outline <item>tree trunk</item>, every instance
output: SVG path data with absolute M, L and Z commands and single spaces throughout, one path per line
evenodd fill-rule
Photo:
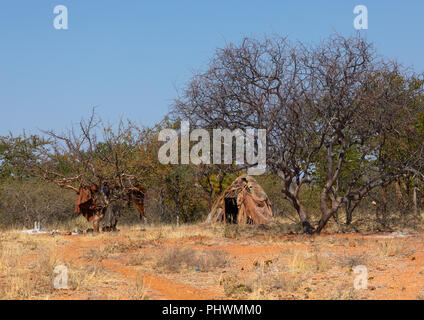
M 415 186 L 413 189 L 413 198 L 414 214 L 416 216 L 418 216 L 418 212 L 417 195 L 417 189 Z
M 401 212 L 403 212 L 404 207 L 403 202 L 403 198 L 401 188 L 400 180 L 398 177 L 395 181 L 395 189 L 398 202 L 398 205 Z
M 323 213 L 321 218 L 316 229 L 315 228 L 315 233 L 317 233 L 319 234 L 323 229 L 329 220 L 334 214 L 337 211 L 333 209 L 329 209 L 331 210 L 327 210 Z
M 353 211 L 352 201 L 350 200 L 349 200 L 346 205 L 346 225 L 350 225 L 352 221 Z
M 387 208 L 387 191 L 388 185 L 386 184 L 382 186 L 382 218 L 383 226 L 387 225 L 386 224 Z
M 299 217 L 303 232 L 307 234 L 312 234 L 314 233 L 314 229 L 311 224 L 310 225 L 309 218 L 307 212 L 305 208 L 302 204 L 300 200 L 297 195 L 293 193 L 288 190 L 283 190 L 286 200 L 289 200 L 295 209 Z
M 291 199 L 292 203 L 298 214 L 302 227 L 303 232 L 307 234 L 313 234 L 315 230 L 314 229 L 311 224 L 310 224 L 308 215 L 304 207 L 301 203 L 299 199 Z
M 104 218 L 104 214 L 103 213 L 101 214 L 96 214 L 94 215 L 93 224 L 93 228 L 94 232 L 98 233 L 100 231 L 99 229 L 100 225 L 100 221 Z
M 163 188 L 160 192 L 160 201 L 161 221 L 165 221 L 166 209 L 164 196 L 164 192 Z
M 294 185 L 294 178 L 286 175 L 280 171 L 278 175 L 284 182 L 285 186 L 282 191 L 285 196 L 285 199 L 291 202 L 291 203 L 297 212 L 299 217 L 303 232 L 307 234 L 314 234 L 314 229 L 310 223 L 309 218 L 307 212 L 305 208 L 302 204 L 299 198 L 299 190 L 301 185 L 298 181 L 297 185 Z
M 424 204 L 424 193 L 422 190 L 421 192 L 420 203 L 419 204 L 420 208 L 423 208 Z
M 320 207 L 322 214 L 322 216 L 315 231 L 315 233 L 320 233 L 325 226 L 329 220 L 337 211 L 341 204 L 341 201 L 337 199 L 332 200 L 331 203 L 331 208 L 328 207 L 327 201 L 329 200 L 327 188 L 324 188 L 324 189 L 321 194 L 320 199 Z

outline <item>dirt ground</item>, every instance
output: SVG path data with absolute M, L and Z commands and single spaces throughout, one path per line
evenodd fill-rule
M 424 299 L 424 234 L 383 233 L 379 234 L 324 234 L 317 236 L 309 236 L 290 234 L 283 235 L 256 227 L 244 229 L 233 226 L 209 225 L 190 225 L 177 228 L 169 226 L 127 228 L 115 233 L 76 235 L 31 235 L 16 231 L 0 233 L 0 299 L 7 299 Z M 53 270 L 59 265 L 66 266 L 68 278 L 67 289 L 55 289 L 53 283 L 59 274 Z M 365 266 L 361 284 L 367 289 L 355 289 L 354 282 L 359 276 L 356 266 Z

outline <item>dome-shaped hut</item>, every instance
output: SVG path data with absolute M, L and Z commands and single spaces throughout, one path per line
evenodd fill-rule
M 273 215 L 270 201 L 264 190 L 262 188 L 252 176 L 244 175 L 237 178 L 218 198 L 213 205 L 211 210 L 207 218 L 207 222 L 215 222 L 236 223 L 241 224 L 245 223 L 262 224 L 272 221 Z

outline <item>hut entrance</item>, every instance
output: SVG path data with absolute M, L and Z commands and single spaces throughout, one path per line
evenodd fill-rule
M 238 215 L 237 198 L 225 198 L 225 219 L 227 223 L 237 223 Z
M 216 222 L 248 224 L 250 223 L 259 224 L 265 224 L 273 220 L 273 214 L 270 202 L 265 192 L 252 176 L 243 175 L 234 180 L 234 181 L 215 201 L 209 213 L 206 222 Z

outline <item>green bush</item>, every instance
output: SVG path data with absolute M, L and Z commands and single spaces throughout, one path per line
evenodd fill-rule
M 11 180 L 3 183 L 0 192 L 0 227 L 5 228 L 32 228 L 35 221 L 40 221 L 42 226 L 66 221 L 75 218 L 74 208 L 75 198 L 75 193 L 72 191 L 60 189 L 56 185 L 48 184 L 37 179 L 30 179 L 26 180 Z

